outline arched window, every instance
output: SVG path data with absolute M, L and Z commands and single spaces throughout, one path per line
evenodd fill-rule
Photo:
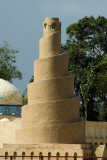
M 51 29 L 55 29 L 55 25 L 54 22 L 51 26 Z
M 45 22 L 44 25 L 44 29 L 46 29 L 47 24 Z
M 14 158 L 12 159 L 16 160 L 17 152 L 14 152 L 13 154 Z
M 22 155 L 22 160 L 26 159 L 25 158 L 25 152 L 23 152 Z
M 8 157 L 8 152 L 5 152 L 5 160 L 9 159 L 8 158 L 7 155 Z
M 59 160 L 60 154 L 58 151 L 56 154 L 56 160 Z
M 5 152 L 5 156 L 8 156 L 8 152 Z
M 101 145 L 103 145 L 102 141 L 100 144 Z
M 77 153 L 75 151 L 74 156 L 74 160 L 77 160 Z
M 65 154 L 65 160 L 68 160 L 68 157 L 69 155 L 67 151 Z
M 95 142 L 95 145 L 97 145 L 97 142 Z
M 31 152 L 31 157 L 32 155 L 31 160 L 33 160 L 34 152 Z
M 51 152 L 49 152 L 48 155 L 48 160 L 52 159 L 51 158 Z
M 41 151 L 39 154 L 39 160 L 43 160 L 43 153 Z

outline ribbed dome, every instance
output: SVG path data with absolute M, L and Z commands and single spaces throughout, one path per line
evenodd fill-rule
M 0 104 L 6 104 L 10 105 L 8 104 L 15 105 L 21 105 L 22 103 L 22 98 L 17 88 L 10 83 L 0 78 Z

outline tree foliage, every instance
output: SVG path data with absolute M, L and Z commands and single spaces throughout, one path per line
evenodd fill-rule
M 28 98 L 27 89 L 27 87 L 22 95 L 22 101 L 23 105 L 26 105 L 28 102 Z M 34 82 L 34 76 L 32 76 L 29 82 L 30 83 Z
M 69 71 L 75 75 L 75 90 L 76 94 L 80 96 L 81 100 L 81 116 L 85 116 L 88 120 L 107 120 L 107 116 L 105 118 L 104 116 L 105 111 L 107 115 L 107 111 L 103 109 L 107 107 L 107 19 L 103 17 L 99 17 L 95 19 L 92 15 L 91 17 L 85 17 L 81 19 L 76 23 L 72 24 L 71 25 L 67 27 L 66 32 L 68 36 L 66 43 L 66 45 L 62 45 L 64 49 L 68 50 L 68 65 Z
M 7 80 L 11 82 L 12 82 L 12 80 L 17 78 L 21 79 L 22 78 L 22 74 L 17 68 L 15 64 L 16 62 L 16 54 L 19 52 L 14 50 L 15 49 L 11 49 L 10 45 L 6 42 L 4 42 L 2 46 L 0 48 L 0 78 Z

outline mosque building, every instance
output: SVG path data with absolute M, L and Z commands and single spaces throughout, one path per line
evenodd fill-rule
M 21 115 L 22 99 L 22 97 L 17 88 L 10 83 L 2 79 L 0 79 L 0 118 L 2 121 L 7 119 L 6 118 L 10 120 L 10 121 L 14 120 L 14 119 L 19 117 L 20 119 Z
M 61 47 L 61 23 L 58 18 L 46 18 L 43 24 L 43 38 L 40 39 L 40 46 L 39 59 L 34 62 L 34 82 L 28 84 L 28 104 L 22 107 L 22 114 L 21 111 L 22 101 L 21 96 L 18 90 L 12 85 L 10 83 L 0 79 L 0 144 L 0 155 L 6 155 L 10 156 L 14 155 L 23 156 L 48 156 L 50 160 L 50 156 L 57 156 L 57 160 L 60 155 L 68 157 L 69 156 L 85 156 L 85 157 L 93 155 L 98 156 L 107 156 L 107 122 L 96 122 L 81 120 L 79 113 L 80 99 L 74 93 L 74 76 L 68 72 L 68 57 L 66 52 L 62 52 Z M 20 159 L 18 156 L 18 160 Z
M 21 122 L 21 113 L 22 101 L 22 97 L 20 93 L 17 88 L 7 81 L 4 80 L 0 78 L 0 147 L 2 147 L 4 143 L 15 143 L 15 134 L 16 130 L 20 128 Z

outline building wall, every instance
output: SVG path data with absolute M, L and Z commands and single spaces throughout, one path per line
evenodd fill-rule
M 21 118 L 18 118 L 13 121 L 0 121 L 0 147 L 4 146 L 2 145 L 6 143 L 13 144 L 15 143 L 15 136 L 16 130 L 20 129 L 21 127 Z
M 4 145 L 4 148 L 0 150 L 1 155 L 5 155 L 6 152 L 8 152 L 8 155 L 14 155 L 15 152 L 18 153 L 16 154 L 21 156 L 24 152 L 26 156 L 30 156 L 33 153 L 34 156 L 50 156 L 48 155 L 53 156 L 72 156 L 76 155 L 79 156 L 83 156 L 84 154 L 89 156 L 89 154 L 90 156 L 92 152 L 91 147 L 91 145 L 87 144 L 85 145 L 84 143 L 83 145 L 79 144 L 55 144 L 57 145 L 53 144 L 37 144 L 33 145 L 21 144 L 13 145 L 9 144 L 11 145 Z M 51 159 L 55 160 L 59 160 L 56 157 Z M 75 160 L 73 159 L 69 158 L 71 159 L 69 160 Z M 62 159 L 64 158 L 60 158 Z M 65 160 L 65 157 L 64 159 Z
M 107 146 L 107 122 L 101 122 L 87 121 L 86 124 L 86 142 L 91 142 L 93 144 L 97 145 L 102 144 L 106 144 Z

